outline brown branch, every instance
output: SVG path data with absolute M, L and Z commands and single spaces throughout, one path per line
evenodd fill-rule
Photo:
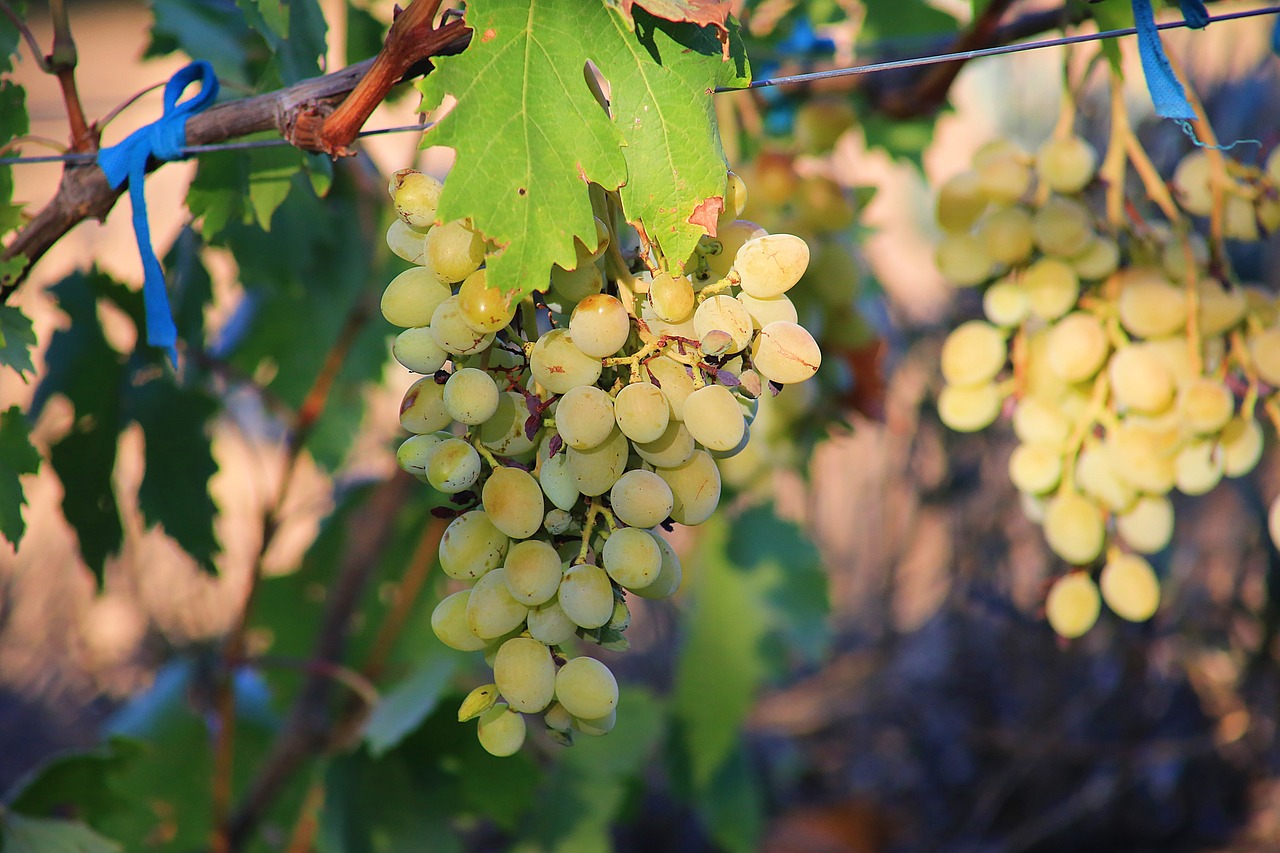
M 289 140 L 297 117 L 304 111 L 336 103 L 352 90 L 376 60 L 371 58 L 333 73 L 304 81 L 280 90 L 216 105 L 190 119 L 186 128 L 186 144 L 190 146 L 214 144 L 273 129 Z M 97 164 L 77 164 L 66 167 L 55 196 L 14 238 L 0 253 L 0 261 L 23 257 L 26 262 L 22 270 L 13 276 L 0 279 L 0 303 L 4 303 L 28 276 L 33 265 L 60 239 L 76 225 L 87 219 L 104 219 L 124 190 L 112 189 Z M 450 30 L 449 42 L 426 45 L 434 56 L 457 54 L 470 42 L 470 31 Z M 429 71 L 426 52 L 420 52 L 417 63 L 410 67 L 405 76 L 414 76 Z
M 99 136 L 96 130 L 91 128 L 86 118 L 76 84 L 75 71 L 78 61 L 78 52 L 71 33 L 69 17 L 65 5 L 65 0 L 50 0 L 50 11 L 54 33 L 51 53 L 48 59 L 50 70 L 56 75 L 64 100 L 70 131 L 70 149 L 75 152 L 96 151 L 99 145 Z

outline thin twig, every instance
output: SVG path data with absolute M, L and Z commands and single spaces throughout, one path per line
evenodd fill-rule
M 99 134 L 112 121 L 121 113 L 127 109 L 148 93 L 164 88 L 166 84 L 165 82 L 157 82 L 131 95 L 95 122 L 94 127 Z
M 48 57 L 43 52 L 33 33 L 23 20 L 19 17 L 6 0 L 0 0 L 0 12 L 6 16 L 23 37 L 27 43 L 37 65 L 43 72 L 52 73 Z

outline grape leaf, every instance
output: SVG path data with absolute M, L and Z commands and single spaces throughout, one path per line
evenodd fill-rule
M 727 35 L 728 31 L 728 21 L 733 5 L 729 0 L 622 0 L 620 11 L 631 20 L 634 6 L 639 6 L 656 17 L 675 22 L 689 22 L 700 26 L 707 25 L 715 27 Z
M 372 756 L 378 758 L 399 743 L 433 713 L 448 688 L 459 662 L 459 656 L 450 652 L 437 642 L 430 653 L 423 656 L 422 663 L 391 690 L 385 693 L 374 708 L 365 727 L 365 738 Z
M 78 821 L 49 818 L 30 818 L 13 811 L 0 812 L 0 848 L 7 853 L 52 853 L 56 851 L 68 853 L 117 853 L 123 849 L 119 844 L 97 833 Z
M 959 25 L 956 18 L 922 0 L 864 0 L 866 11 L 859 39 L 881 39 L 906 36 L 918 36 L 923 33 L 932 35 L 955 32 Z
M 30 319 L 25 316 L 19 308 L 9 305 L 0 305 L 0 366 L 8 366 L 23 375 L 34 371 L 30 351 L 36 342 L 36 336 Z
M 683 262 L 705 229 L 689 221 L 706 199 L 723 195 L 725 163 L 711 119 L 711 89 L 745 76 L 745 57 L 724 63 L 719 42 L 709 33 L 691 37 L 697 27 L 659 22 L 632 30 L 619 12 L 596 3 L 577 4 L 558 0 L 480 0 L 469 5 L 466 19 L 477 34 L 462 55 L 438 58 L 436 70 L 421 83 L 424 109 L 434 108 L 450 93 L 459 103 L 424 137 L 424 144 L 455 147 L 459 157 L 443 191 L 438 215 L 445 220 L 467 217 L 501 249 L 489 262 L 490 275 L 504 292 L 524 295 L 545 284 L 553 262 L 569 268 L 575 264 L 574 237 L 593 244 L 595 231 L 586 183 L 590 180 L 612 191 L 624 185 L 624 206 L 631 221 L 641 220 L 669 257 Z M 601 108 L 584 76 L 591 61 L 610 83 L 612 118 Z
M 286 38 L 289 34 L 290 4 L 277 0 L 237 0 L 237 4 L 251 21 L 253 16 L 257 16 L 266 27 L 275 35 L 280 38 Z
M 25 531 L 25 523 L 20 510 L 26 503 L 20 475 L 36 473 L 40 462 L 40 455 L 30 443 L 28 434 L 29 426 L 23 414 L 16 405 L 0 413 L 0 535 L 17 547 Z

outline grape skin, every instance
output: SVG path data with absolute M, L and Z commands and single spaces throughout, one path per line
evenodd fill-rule
M 1086 572 L 1074 572 L 1059 579 L 1050 590 L 1045 607 L 1047 620 L 1055 632 L 1066 639 L 1075 639 L 1086 633 L 1095 623 L 1100 612 L 1100 596 L 1096 585 Z
M 1150 564 L 1143 558 L 1130 554 L 1118 554 L 1107 561 L 1100 576 L 1102 597 L 1113 612 L 1127 621 L 1140 622 L 1150 619 L 1158 610 L 1160 599 L 1160 589 L 1158 580 Z
M 564 574 L 559 586 L 558 601 L 565 614 L 578 626 L 588 629 L 600 627 L 608 622 L 613 611 L 613 594 L 608 575 L 603 569 L 588 563 L 574 565 Z
M 805 381 L 815 375 L 821 364 L 822 358 L 821 350 L 811 334 L 803 326 L 780 320 L 773 322 L 761 329 L 752 344 L 751 352 L 752 362 L 761 375 L 780 384 L 793 384 Z
M 653 536 L 646 530 L 635 527 L 626 527 L 613 532 L 607 540 L 602 550 L 602 564 L 609 576 L 618 584 L 630 590 L 642 589 L 652 584 L 658 579 L 662 566 L 662 552 Z
M 619 429 L 633 442 L 644 443 L 655 441 L 665 432 L 671 417 L 671 407 L 662 391 L 653 384 L 646 382 L 636 382 L 624 386 L 614 398 L 614 412 Z
M 1043 528 L 1050 547 L 1058 556 L 1070 563 L 1080 565 L 1092 562 L 1102 551 L 1105 531 L 1102 514 L 1092 502 L 1076 493 L 1062 492 L 1049 501 L 1046 507 Z
M 737 446 L 743 437 L 746 427 L 743 413 L 734 394 L 722 385 L 708 385 L 693 392 L 686 400 L 684 410 L 685 424 L 694 440 L 711 450 L 727 451 Z
M 480 744 L 488 752 L 497 757 L 506 757 L 512 755 L 520 749 L 524 742 L 527 731 L 524 719 L 520 714 L 510 710 L 506 704 L 499 703 L 480 717 L 477 731 Z
M 519 602 L 531 607 L 543 605 L 556 596 L 563 573 L 560 557 L 549 543 L 540 539 L 527 539 L 513 544 L 508 551 L 503 567 L 505 571 L 504 579 L 512 596 Z
M 538 713 L 545 709 L 551 702 L 555 692 L 556 667 L 549 648 L 539 640 L 517 637 L 505 641 L 498 650 L 493 666 L 494 680 L 502 696 L 513 710 L 528 713 Z
M 425 326 L 430 323 L 433 314 L 438 305 L 450 297 L 452 292 L 448 284 L 442 281 L 428 267 L 414 267 L 397 275 L 387 286 L 382 295 L 380 306 L 383 317 L 393 325 L 405 328 Z
M 472 589 L 467 605 L 467 617 L 471 630 L 479 637 L 490 640 L 500 637 L 518 627 L 524 622 L 528 612 L 528 607 L 516 600 L 510 593 L 505 580 L 505 569 L 496 568 L 481 576 Z
M 513 539 L 526 539 L 535 534 L 542 524 L 544 513 L 544 501 L 542 488 L 536 479 L 527 472 L 515 467 L 495 468 L 482 488 L 482 505 L 492 524 L 505 535 Z
M 742 291 L 759 298 L 769 298 L 782 295 L 800 280 L 808 266 L 810 258 L 809 247 L 802 238 L 788 234 L 769 234 L 746 241 L 738 250 L 734 259 L 733 268 L 740 276 L 739 285 Z
M 983 321 L 973 320 L 963 324 L 951 332 L 944 342 L 941 353 L 941 369 L 946 382 L 961 385 L 975 385 L 993 379 L 1005 365 L 1007 352 L 1004 336 L 997 328 Z
M 615 678 L 606 665 L 596 659 L 584 656 L 571 659 L 562 666 L 556 677 L 555 692 L 557 701 L 574 717 L 589 720 L 603 718 L 616 709 L 618 697 L 618 690 Z
M 614 484 L 610 490 L 610 504 L 618 519 L 631 527 L 648 528 L 658 525 L 672 513 L 674 499 L 671 488 L 659 474 L 641 469 L 634 469 L 624 473 Z
M 608 294 L 593 294 L 585 298 L 573 309 L 569 326 L 570 335 L 578 348 L 586 355 L 599 358 L 611 356 L 624 346 L 631 330 L 630 316 L 620 300 Z

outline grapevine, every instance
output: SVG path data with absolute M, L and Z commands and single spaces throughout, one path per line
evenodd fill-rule
M 526 737 L 525 715 L 541 715 L 551 737 L 568 745 L 575 734 L 598 735 L 611 731 L 617 718 L 618 682 L 604 662 L 574 652 L 576 641 L 624 651 L 631 616 L 626 597 L 667 598 L 681 586 L 682 566 L 662 529 L 705 522 L 718 506 L 722 483 L 717 461 L 738 454 L 746 445 L 761 396 L 814 377 L 822 355 L 787 294 L 810 265 L 807 242 L 736 219 L 746 202 L 746 184 L 729 172 L 718 239 L 705 238 L 687 263 L 668 270 L 640 232 L 622 232 L 613 212 L 623 213 L 621 198 L 600 190 L 595 245 L 577 244 L 576 265 L 552 270 L 546 282 L 517 302 L 489 281 L 486 259 L 493 249 L 466 220 L 435 221 L 443 184 L 422 172 L 401 170 L 388 185 L 397 215 L 386 235 L 391 250 L 415 266 L 393 279 L 382 296 L 385 319 L 402 329 L 392 349 L 398 362 L 421 377 L 408 389 L 401 407 L 400 424 L 412 434 L 397 451 L 400 466 L 451 500 L 439 554 L 442 570 L 462 587 L 442 600 L 430 618 L 437 637 L 456 651 L 484 651 L 495 680 L 472 691 L 460 708 L 459 721 L 477 719 L 480 745 L 497 756 L 519 751 Z

